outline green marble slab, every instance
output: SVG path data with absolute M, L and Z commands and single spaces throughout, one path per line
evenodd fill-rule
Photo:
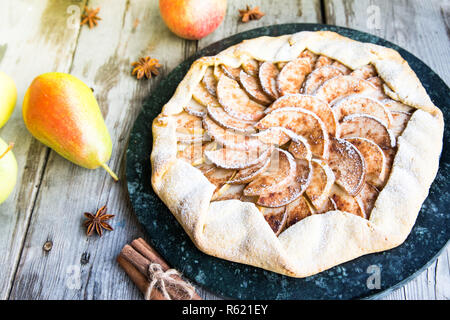
M 303 31 L 330 30 L 359 41 L 375 43 L 398 50 L 416 72 L 433 101 L 444 112 L 446 124 L 450 121 L 450 100 L 449 89 L 438 75 L 412 54 L 385 40 L 369 34 L 346 28 L 316 24 L 286 24 L 260 28 L 241 33 L 212 44 L 175 68 L 151 95 L 145 100 L 142 111 L 135 123 L 130 136 L 126 157 L 126 170 L 129 195 L 137 217 L 148 233 L 151 243 L 170 264 L 194 282 L 223 297 L 237 299 L 346 299 L 379 297 L 399 287 L 417 275 L 434 261 L 449 240 L 450 204 L 450 187 L 449 174 L 450 170 L 449 129 L 445 128 L 444 147 L 440 162 L 440 169 L 411 233 L 407 239 L 401 246 L 385 252 L 367 255 L 335 267 L 316 275 L 302 279 L 291 278 L 249 266 L 230 262 L 209 256 L 201 252 L 196 248 L 167 208 L 153 191 L 150 182 L 151 173 L 150 156 L 152 145 L 151 123 L 154 118 L 159 114 L 162 107 L 170 98 L 192 62 L 200 56 L 216 54 L 222 50 L 245 39 L 266 35 L 275 36 Z M 367 282 L 370 275 L 367 271 L 373 264 L 380 269 L 380 289 L 368 289 Z

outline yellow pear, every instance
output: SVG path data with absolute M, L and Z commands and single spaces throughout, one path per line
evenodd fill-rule
M 13 190 L 16 184 L 17 176 L 18 169 L 16 160 L 14 155 L 11 149 L 13 145 L 8 145 L 5 141 L 0 138 L 0 204 L 6 200 Z
M 17 90 L 14 82 L 12 78 L 5 73 L 0 71 L 0 128 L 3 127 L 10 117 L 14 109 L 17 99 Z

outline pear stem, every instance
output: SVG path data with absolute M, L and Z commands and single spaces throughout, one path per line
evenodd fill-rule
M 15 143 L 10 143 L 6 150 L 1 154 L 0 155 L 0 159 L 1 159 L 13 148 L 14 144 Z
M 115 181 L 118 181 L 119 180 L 116 174 L 104 163 L 101 164 L 101 165 L 112 177 Z

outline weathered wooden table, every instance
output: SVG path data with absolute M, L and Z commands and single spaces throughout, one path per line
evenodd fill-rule
M 137 221 L 127 195 L 124 167 L 124 156 L 129 133 L 142 105 L 142 101 L 174 67 L 201 48 L 230 35 L 256 27 L 289 22 L 317 22 L 350 27 L 378 35 L 407 49 L 433 68 L 446 82 L 450 84 L 449 43 L 450 1 L 329 0 L 289 1 L 263 0 L 247 1 L 229 0 L 227 14 L 221 26 L 214 33 L 199 41 L 188 41 L 176 37 L 167 29 L 160 17 L 157 0 L 40 0 L 1 0 L 0 5 L 0 69 L 13 76 L 18 88 L 18 102 L 12 118 L 6 126 L 0 130 L 0 136 L 15 143 L 14 151 L 20 168 L 17 187 L 11 197 L 0 206 L 0 298 L 5 299 L 142 299 L 141 294 L 118 266 L 115 259 L 122 246 L 137 237 L 148 238 Z M 21 106 L 25 90 L 36 75 L 51 71 L 72 73 L 93 88 L 113 140 L 113 155 L 109 163 L 122 179 L 117 184 L 101 169 L 91 171 L 75 166 L 38 142 L 27 132 L 22 119 Z M 389 299 L 450 299 L 449 247 L 431 266 L 403 287 L 385 297 Z M 112 221 L 115 231 L 107 233 L 101 238 L 95 236 L 87 238 L 82 224 L 84 211 L 94 211 L 105 203 L 116 216 Z M 161 75 L 148 81 L 138 81 L 131 76 L 131 62 L 144 55 L 158 58 L 162 64 Z M 97 27 L 92 29 L 79 25 L 80 13 L 85 6 L 101 8 L 99 15 L 102 19 Z M 244 8 L 246 4 L 259 6 L 267 15 L 260 20 L 243 24 L 238 21 L 238 9 Z M 214 295 L 202 289 L 198 289 L 204 298 L 215 299 Z M 53 244 L 51 251 L 42 249 L 46 241 Z

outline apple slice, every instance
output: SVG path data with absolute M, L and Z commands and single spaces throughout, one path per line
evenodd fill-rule
M 311 162 L 304 160 L 295 160 L 296 164 L 296 174 L 287 186 L 283 188 L 278 188 L 280 191 L 262 194 L 258 199 L 257 204 L 262 206 L 269 207 L 279 207 L 284 206 L 294 201 L 301 196 L 310 183 L 312 172 Z
M 392 112 L 391 112 L 393 119 L 393 120 L 392 124 L 390 128 L 393 134 L 396 138 L 401 135 L 405 128 L 406 128 L 407 124 L 411 117 L 411 113 L 399 111 L 394 111 Z
M 267 62 L 262 63 L 259 70 L 259 78 L 261 86 L 264 92 L 272 98 L 276 100 L 279 96 L 277 88 L 277 79 L 279 71 L 273 63 L 265 61 Z
M 391 125 L 392 119 L 391 114 L 383 104 L 377 100 L 372 98 L 356 94 L 356 95 L 347 96 L 341 99 L 335 103 L 332 109 L 335 114 L 338 121 L 342 121 L 345 117 L 351 114 L 365 114 L 373 116 L 379 119 L 387 126 Z
M 352 71 L 349 75 L 352 76 L 363 79 L 365 79 L 365 80 L 372 77 L 377 76 L 377 72 L 373 65 L 369 64 L 362 66 Z
M 234 80 L 223 75 L 219 80 L 217 87 L 217 95 L 220 103 L 224 108 L 227 113 L 236 118 L 249 121 L 256 121 L 263 117 L 265 107 L 251 100 L 246 93 L 242 90 L 237 81 Z
M 259 207 L 258 207 L 267 222 L 277 237 L 279 235 L 284 228 L 286 221 L 287 214 L 286 213 L 286 207 L 275 208 Z
M 342 120 L 341 125 L 341 137 L 345 138 L 350 137 L 359 137 L 366 138 L 374 142 L 383 149 L 386 149 L 395 147 L 396 143 L 395 137 L 392 133 L 383 122 L 379 119 L 375 117 L 369 115 L 363 114 L 352 114 L 347 116 Z
M 227 148 L 222 148 L 217 150 L 205 151 L 205 157 L 210 161 L 219 167 L 229 169 L 241 169 L 250 167 L 261 162 L 266 158 L 268 158 L 271 149 L 266 147 L 265 149 L 240 150 L 236 150 Z
M 210 105 L 215 106 L 220 106 L 220 105 L 218 101 L 205 87 L 202 83 L 199 83 L 193 91 L 192 95 L 195 100 L 202 105 L 206 107 L 206 106 Z
M 217 81 L 214 75 L 214 71 L 213 67 L 208 67 L 206 70 L 204 77 L 203 75 L 202 83 L 208 92 L 215 97 L 216 97 L 216 93 Z
M 239 170 L 233 178 L 233 179 L 228 182 L 228 183 L 233 184 L 243 184 L 248 183 L 252 181 L 258 177 L 269 167 L 270 161 L 270 157 L 267 157 L 266 159 L 248 168 L 243 169 Z
M 287 152 L 281 149 L 275 149 L 270 158 L 270 165 L 259 177 L 250 182 L 244 190 L 244 195 L 249 196 L 253 196 L 270 193 L 284 188 L 294 179 L 296 171 L 296 163 L 293 157 Z
M 225 128 L 234 130 L 240 133 L 249 134 L 256 132 L 254 126 L 256 122 L 237 119 L 229 115 L 222 107 L 218 106 L 208 106 L 207 111 L 209 116 L 220 125 Z
M 280 108 L 291 107 L 301 108 L 312 112 L 322 120 L 326 127 L 329 134 L 334 136 L 339 130 L 336 118 L 332 110 L 328 104 L 314 96 L 309 95 L 297 94 L 290 94 L 281 97 L 274 102 L 270 107 L 265 110 L 265 113 L 269 113 Z
M 300 139 L 304 139 L 299 136 L 292 131 L 283 127 L 272 127 L 252 135 L 254 137 L 258 138 L 262 142 L 266 144 L 283 145 L 292 139 L 295 140 Z
M 345 139 L 357 148 L 362 155 L 365 161 L 366 171 L 366 176 L 365 180 L 370 183 L 379 186 L 383 185 L 385 176 L 386 174 L 385 170 L 386 166 L 386 158 L 383 151 L 377 144 L 372 141 L 365 138 L 349 138 Z
M 214 201 L 219 201 L 237 199 L 239 200 L 242 196 L 245 185 L 239 185 L 237 184 L 233 185 L 227 184 L 225 184 L 221 187 L 220 192 L 216 192 L 211 200 Z
M 267 95 L 265 93 L 262 88 L 258 78 L 254 76 L 252 76 L 241 70 L 240 75 L 240 82 L 243 87 L 248 94 L 254 99 L 260 103 L 264 105 L 269 105 L 272 101 L 272 99 Z
M 301 195 L 300 197 L 286 206 L 287 214 L 287 218 L 285 226 L 285 230 L 286 229 L 295 224 L 299 221 L 313 214 L 313 213 L 305 198 Z
M 213 70 L 213 74 L 217 82 L 223 74 L 224 75 L 225 75 L 223 70 L 222 65 L 215 65 Z
M 321 208 L 317 209 L 316 214 L 322 214 L 327 212 L 332 211 L 338 210 L 335 202 L 332 198 L 328 197 L 327 198 L 325 201 L 325 202 Z
M 238 80 L 239 78 L 240 73 L 241 69 L 239 68 L 233 68 L 228 66 L 222 65 L 222 70 L 225 75 L 230 78 L 234 80 Z
M 197 102 L 196 100 L 192 99 L 184 106 L 184 110 L 188 113 L 194 116 L 201 118 L 205 116 L 207 111 L 205 106 Z
M 333 63 L 333 59 L 330 58 L 326 56 L 322 55 L 320 55 L 316 61 L 314 68 L 317 69 L 324 66 L 331 65 Z
M 326 81 L 336 76 L 343 75 L 342 71 L 336 67 L 331 65 L 327 65 L 322 67 L 321 67 L 314 70 L 309 74 L 304 84 L 303 89 L 303 93 L 308 94 L 312 94 Z
M 299 93 L 305 78 L 311 71 L 311 66 L 310 62 L 308 58 L 297 58 L 287 64 L 280 72 L 277 78 L 277 84 L 278 92 L 282 95 L 288 94 Z
M 337 138 L 331 138 L 329 161 L 328 163 L 334 174 L 336 183 L 344 189 L 349 195 L 356 195 L 361 190 L 365 176 L 365 165 L 364 158 L 356 147 L 346 140 Z
M 333 101 L 339 98 L 350 95 L 355 94 L 362 94 L 370 96 L 377 94 L 377 88 L 371 83 L 366 80 L 361 79 L 347 75 L 342 75 L 330 79 L 324 82 L 315 92 L 315 96 L 327 102 L 328 103 L 333 104 Z
M 262 148 L 264 144 L 256 138 L 235 132 L 234 130 L 226 129 L 220 126 L 213 120 L 209 116 L 203 117 L 203 123 L 206 129 L 208 135 L 212 138 L 218 143 L 230 149 L 247 150 Z
M 335 177 L 333 172 L 329 166 L 324 162 L 313 158 L 312 163 L 312 174 L 311 181 L 308 187 L 305 192 L 308 197 L 315 208 L 322 208 L 328 198 L 330 194 L 331 189 L 335 181 Z
M 304 159 L 305 160 L 311 160 L 312 156 L 312 154 L 311 149 L 307 141 L 304 137 L 301 137 L 301 139 L 298 138 L 292 141 L 289 146 L 288 150 L 294 157 L 295 158 L 300 160 Z
M 331 198 L 334 202 L 336 206 L 337 210 L 346 212 L 365 218 L 363 206 L 361 200 L 348 194 L 335 185 L 332 189 Z
M 356 197 L 359 201 L 360 204 L 362 204 L 362 208 L 363 212 L 365 218 L 368 219 L 370 218 L 370 214 L 372 210 L 373 209 L 377 198 L 379 194 L 379 190 L 375 187 L 368 183 L 364 183 L 364 185 L 361 191 Z
M 259 63 L 257 60 L 253 59 L 248 59 L 242 63 L 241 67 L 245 73 L 246 73 L 251 76 L 257 77 L 259 72 Z
M 314 155 L 321 158 L 328 158 L 328 152 L 329 138 L 327 130 L 322 120 L 314 113 L 305 109 L 296 107 L 286 107 L 274 110 L 267 115 L 257 123 L 256 128 L 261 129 L 267 129 L 271 127 L 283 127 L 293 131 L 293 132 L 306 138 L 313 154 Z
M 414 108 L 400 102 L 390 99 L 385 99 L 380 101 L 383 103 L 387 109 L 393 112 L 397 111 L 398 112 L 404 112 L 411 113 L 415 110 Z

